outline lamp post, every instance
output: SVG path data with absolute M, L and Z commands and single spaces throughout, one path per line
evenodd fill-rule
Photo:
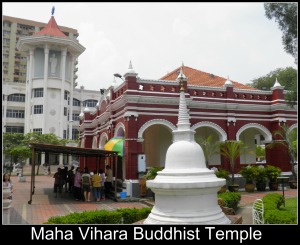
M 115 73 L 114 76 L 115 77 L 122 79 L 124 82 L 124 80 L 120 74 L 119 73 Z
M 284 188 L 284 183 L 287 183 L 289 181 L 289 177 L 277 177 L 277 180 L 281 183 L 283 194 L 284 203 L 284 207 L 285 207 L 285 203 Z

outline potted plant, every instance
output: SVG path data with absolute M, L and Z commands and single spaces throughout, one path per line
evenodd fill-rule
M 231 168 L 231 182 L 228 186 L 229 191 L 236 192 L 238 191 L 239 185 L 235 183 L 234 172 L 235 166 L 235 162 L 240 155 L 241 150 L 244 150 L 248 148 L 248 146 L 247 146 L 241 141 L 230 140 L 230 141 L 221 142 L 219 146 L 220 146 L 220 154 L 229 160 Z M 246 153 L 252 153 L 251 151 L 247 151 Z
M 245 187 L 245 191 L 250 192 L 254 192 L 255 186 L 254 182 L 255 176 L 255 171 L 256 171 L 255 167 L 254 167 L 250 165 L 247 166 L 242 168 L 239 172 L 239 174 L 240 174 L 245 178 L 246 182 L 244 186 Z
M 265 191 L 266 187 L 267 177 L 265 167 L 261 165 L 257 166 L 252 166 L 256 169 L 255 174 L 255 179 L 257 191 Z
M 277 179 L 280 175 L 281 171 L 281 169 L 277 167 L 269 165 L 268 164 L 265 168 L 267 178 L 269 179 L 269 189 L 273 191 L 279 190 L 278 189 L 278 184 Z
M 222 178 L 226 179 L 226 183 L 229 179 L 229 176 L 230 172 L 224 169 L 220 168 L 218 169 L 216 169 L 215 172 L 216 177 L 221 178 Z M 223 186 L 222 186 L 218 192 L 218 194 L 226 192 L 226 184 Z
M 144 179 L 148 180 L 152 180 L 155 179 L 156 175 L 157 177 L 157 172 L 161 171 L 162 169 L 163 171 L 163 167 L 159 166 L 160 167 L 150 167 L 148 170 L 146 175 L 144 175 Z M 155 194 L 156 193 L 152 192 L 152 196 L 155 201 Z

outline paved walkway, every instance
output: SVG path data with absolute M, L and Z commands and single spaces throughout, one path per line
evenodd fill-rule
M 61 197 L 55 198 L 55 194 L 53 192 L 53 184 L 54 180 L 52 177 L 44 176 L 36 176 L 35 188 L 35 192 L 32 196 L 32 203 L 28 204 L 30 197 L 30 176 L 26 176 L 26 182 L 19 182 L 17 176 L 11 176 L 14 186 L 15 191 L 13 197 L 12 206 L 10 216 L 10 224 L 42 224 L 47 221 L 50 216 L 60 216 L 75 212 L 80 212 L 99 209 L 114 210 L 120 208 L 140 208 L 148 206 L 141 201 L 131 202 L 116 202 L 112 200 L 107 200 L 99 202 L 91 202 L 75 201 L 71 193 L 62 193 Z M 260 192 L 248 193 L 242 192 L 242 198 L 240 202 L 240 207 L 237 214 L 242 216 L 243 220 L 243 224 L 252 224 L 252 204 L 257 198 L 261 198 L 266 194 L 271 192 Z M 297 196 L 297 190 L 287 189 L 285 193 L 286 198 Z M 277 191 L 277 193 L 282 193 L 282 191 Z

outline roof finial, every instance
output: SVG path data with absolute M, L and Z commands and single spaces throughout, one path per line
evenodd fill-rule
M 52 17 L 53 16 L 55 11 L 55 7 L 53 5 L 51 12 Z
M 274 86 L 272 87 L 280 87 L 281 86 L 279 82 L 278 81 L 277 77 L 276 75 L 276 80 Z
M 128 69 L 132 70 L 133 69 L 131 60 L 130 59 L 129 68 Z

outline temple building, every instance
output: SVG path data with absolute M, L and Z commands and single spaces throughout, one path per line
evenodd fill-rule
M 275 81 L 271 91 L 258 90 L 252 87 L 192 68 L 182 65 L 160 79 L 150 79 L 140 78 L 130 62 L 128 70 L 122 78 L 123 82 L 118 87 L 114 81 L 111 86 L 105 90 L 104 96 L 100 98 L 95 112 L 91 112 L 87 107 L 80 116 L 80 133 L 81 147 L 106 149 L 107 144 L 113 139 L 118 138 L 123 142 L 123 149 L 121 149 L 115 175 L 119 180 L 134 182 L 141 178 L 147 169 L 152 166 L 165 166 L 166 151 L 173 142 L 172 133 L 177 124 L 180 88 L 179 83 L 176 79 L 181 69 L 185 75 L 186 82 L 184 86 L 186 101 L 190 117 L 191 129 L 196 131 L 195 138 L 213 136 L 214 141 L 242 140 L 254 153 L 257 145 L 265 146 L 273 141 L 272 132 L 279 129 L 280 125 L 287 124 L 292 129 L 297 128 L 297 108 L 288 106 L 284 98 L 286 92 L 279 81 Z M 267 149 L 266 156 L 266 163 L 280 167 L 284 171 L 291 171 L 291 166 L 287 150 L 282 146 L 280 149 Z M 258 162 L 255 155 L 241 153 L 239 160 L 235 165 L 237 171 L 243 166 L 250 164 L 266 164 Z M 221 167 L 227 169 L 231 168 L 229 162 L 219 154 L 215 154 L 209 160 L 209 167 Z M 80 163 L 84 166 L 94 166 L 93 160 Z M 101 168 L 106 164 L 112 164 L 108 160 L 100 163 Z

